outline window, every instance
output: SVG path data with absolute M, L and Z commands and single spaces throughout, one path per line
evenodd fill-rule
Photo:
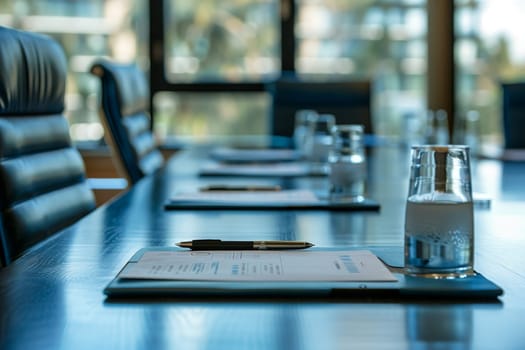
M 195 2 L 175 0 L 166 0 L 152 3 L 152 33 L 160 33 L 161 42 L 158 46 L 164 48 L 152 61 L 152 77 L 155 134 L 162 140 L 174 139 L 178 142 L 207 141 L 211 137 L 227 137 L 233 135 L 260 135 L 267 133 L 266 116 L 269 100 L 263 90 L 263 83 L 280 75 L 281 68 L 279 4 L 278 0 L 253 0 L 249 1 L 229 0 L 220 1 L 208 0 Z M 160 36 L 154 36 L 152 40 L 158 40 Z M 249 116 L 261 116 L 256 119 Z
M 250 92 L 246 93 L 210 92 L 204 93 L 182 92 L 159 92 L 155 97 L 155 105 L 154 128 L 156 137 L 167 142 L 180 143 L 209 142 L 211 137 L 216 141 L 227 141 L 229 136 L 242 135 L 265 135 L 268 129 L 266 114 L 269 103 L 268 97 L 261 92 L 257 93 Z
M 114 59 L 124 61 L 143 60 L 147 57 L 148 47 L 147 31 L 148 27 L 147 8 L 148 1 L 120 0 L 107 1 L 101 0 L 84 1 L 80 0 L 0 0 L 0 25 L 47 34 L 53 37 L 62 45 L 68 59 L 68 73 L 66 90 L 66 114 L 71 126 L 71 136 L 75 142 L 101 142 L 103 135 L 103 129 L 99 121 L 98 106 L 99 83 L 96 78 L 90 75 L 89 68 L 94 59 L 101 56 L 108 56 Z
M 424 115 L 427 103 L 427 0 L 229 0 L 219 1 L 159 0 L 155 1 L 137 0 L 0 0 L 0 25 L 44 33 L 53 36 L 62 44 L 68 57 L 67 116 L 71 124 L 71 134 L 75 141 L 101 141 L 103 131 L 98 116 L 99 81 L 87 72 L 95 57 L 107 56 L 120 61 L 136 61 L 150 74 L 153 100 L 154 132 L 163 140 L 207 140 L 241 134 L 260 135 L 268 133 L 269 99 L 264 85 L 286 72 L 311 80 L 334 78 L 369 78 L 373 84 L 373 112 L 376 133 L 387 135 L 401 135 L 405 115 Z M 502 143 L 499 82 L 525 79 L 525 51 L 520 39 L 520 24 L 525 12 L 519 0 L 451 0 L 455 7 L 455 55 L 456 127 L 462 127 L 463 118 L 471 109 L 479 113 L 478 128 L 483 140 Z
M 388 135 L 399 135 L 405 114 L 415 114 L 422 115 L 426 104 L 426 1 L 347 1 L 343 0 L 329 1 L 299 0 L 297 4 L 298 8 L 295 25 L 296 55 L 296 70 L 298 75 L 308 79 L 328 79 L 332 77 L 363 78 L 371 80 L 374 88 L 373 110 L 375 129 L 377 133 Z
M 457 108 L 458 116 L 464 119 L 469 111 L 475 111 L 479 117 L 477 127 L 482 137 L 481 142 L 503 144 L 502 132 L 501 97 L 500 82 L 525 81 L 525 46 L 522 39 L 523 18 L 525 18 L 525 9 L 521 0 L 456 0 L 456 40 L 455 45 Z
M 266 80 L 278 75 L 280 71 L 279 32 L 279 8 L 277 0 L 255 0 L 247 1 L 225 0 L 221 1 L 207 0 L 197 2 L 174 0 L 166 1 L 164 8 L 165 28 L 164 60 L 166 79 L 170 82 L 228 81 L 232 82 Z
M 151 15 L 152 53 L 151 71 L 155 133 L 164 139 L 209 139 L 237 134 L 268 134 L 269 98 L 265 91 L 265 83 L 286 73 L 313 80 L 339 78 L 372 80 L 374 88 L 374 121 L 376 133 L 398 135 L 402 119 L 408 112 L 423 115 L 426 97 L 426 0 L 371 1 L 263 0 L 250 1 L 240 0 L 191 2 L 182 0 L 152 1 Z M 212 101 L 211 113 L 204 113 L 203 104 Z

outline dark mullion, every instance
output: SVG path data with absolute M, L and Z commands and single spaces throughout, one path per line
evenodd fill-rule
M 281 6 L 280 16 L 281 24 L 281 73 L 286 72 L 295 72 L 295 59 L 296 51 L 295 53 L 296 44 L 294 30 L 295 32 L 295 27 L 296 7 L 295 0 L 281 0 Z
M 150 125 L 153 130 L 154 117 L 153 100 L 155 93 L 161 91 L 167 85 L 167 81 L 165 80 L 164 61 L 164 0 L 158 0 L 156 1 L 149 1 L 149 45 L 150 67 L 150 73 L 149 77 L 150 85 L 150 112 L 151 118 Z

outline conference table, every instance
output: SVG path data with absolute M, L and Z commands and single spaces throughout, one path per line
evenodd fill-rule
M 195 189 L 210 183 L 232 183 L 268 182 L 290 187 L 324 189 L 328 180 L 322 177 L 268 178 L 198 177 L 198 169 L 206 157 L 206 147 L 189 148 L 174 155 L 161 171 L 140 181 L 123 194 L 48 240 L 37 245 L 10 265 L 0 270 L 0 349 L 15 349 L 278 349 L 525 349 L 525 328 L 522 323 L 525 312 L 525 163 L 483 159 L 472 159 L 473 191 L 485 198 L 483 205 L 475 207 L 475 269 L 504 290 L 503 296 L 489 300 L 426 298 L 407 299 L 363 297 L 359 298 L 251 297 L 158 297 L 122 299 L 107 298 L 103 290 L 137 250 L 146 247 L 168 247 L 180 241 L 198 238 L 217 238 L 233 240 L 302 240 L 312 242 L 318 247 L 389 247 L 402 253 L 405 203 L 408 185 L 409 157 L 407 148 L 395 145 L 367 149 L 368 163 L 367 195 L 380 203 L 381 209 L 376 211 L 282 210 L 165 210 L 164 202 L 179 191 Z

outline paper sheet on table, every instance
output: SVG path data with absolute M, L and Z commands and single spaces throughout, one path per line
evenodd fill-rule
M 235 204 L 250 204 L 254 205 L 271 204 L 286 204 L 290 203 L 299 204 L 316 204 L 321 202 L 311 190 L 281 190 L 279 191 L 207 191 L 183 193 L 179 193 L 170 198 L 171 203 L 183 202 L 186 203 L 212 203 Z
M 223 162 L 242 163 L 269 162 L 281 162 L 294 161 L 299 159 L 299 153 L 292 149 L 239 149 L 222 147 L 213 150 L 210 152 L 210 156 L 215 159 Z
M 150 251 L 145 253 L 137 263 L 129 263 L 119 274 L 119 278 L 134 279 L 210 281 L 364 281 L 396 281 L 395 277 L 375 255 L 367 250 L 321 251 L 302 251 L 263 251 Z
M 258 163 L 250 164 L 228 164 L 222 163 L 210 162 L 202 166 L 199 173 L 203 175 L 240 176 L 276 176 L 280 177 L 293 176 L 305 176 L 312 175 L 310 167 L 305 163 L 292 162 L 257 164 Z

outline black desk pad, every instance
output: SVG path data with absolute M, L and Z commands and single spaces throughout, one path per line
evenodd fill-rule
M 364 247 L 359 249 L 369 249 L 381 259 L 391 270 L 398 281 L 394 282 L 233 282 L 157 280 L 119 280 L 118 275 L 104 288 L 104 293 L 110 298 L 172 297 L 182 298 L 211 297 L 232 297 L 236 298 L 247 297 L 267 298 L 282 297 L 358 298 L 373 299 L 393 298 L 412 299 L 424 298 L 433 300 L 438 299 L 459 299 L 463 301 L 473 301 L 485 299 L 494 299 L 503 294 L 502 289 L 479 273 L 470 277 L 455 279 L 434 279 L 405 275 L 393 266 L 402 258 L 400 249 L 395 247 L 379 248 Z M 127 263 L 137 262 L 145 251 L 154 250 L 179 249 L 172 247 L 163 248 L 144 248 L 139 250 Z

